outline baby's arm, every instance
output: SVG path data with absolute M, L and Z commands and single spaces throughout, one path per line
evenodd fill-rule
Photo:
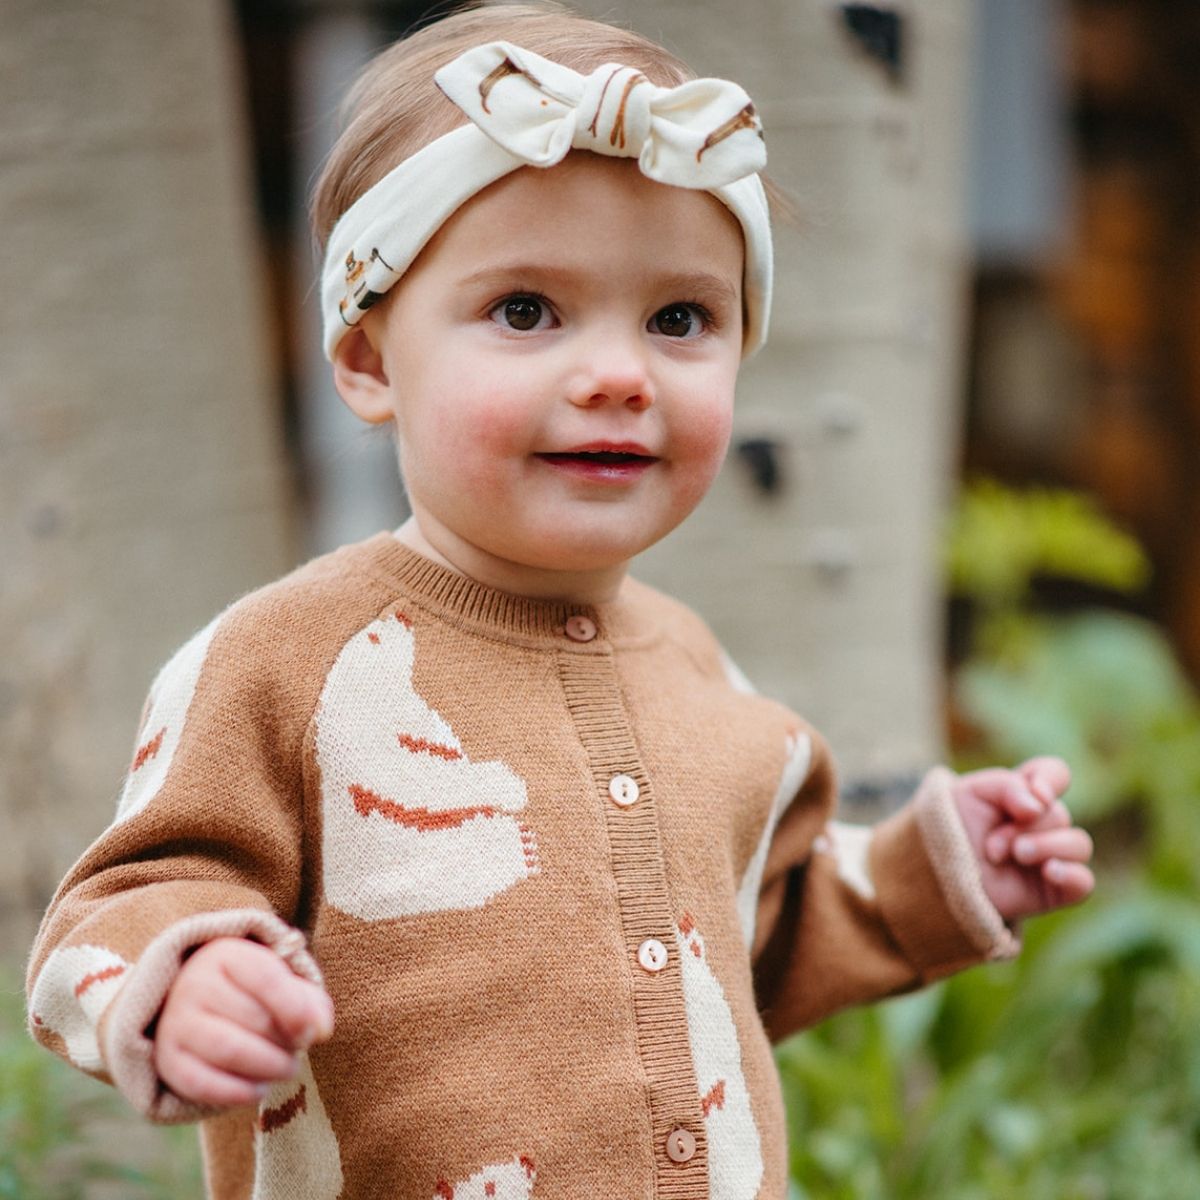
M 189 957 L 169 991 L 155 1034 L 154 1064 L 160 1078 L 179 1098 L 202 1106 L 227 1107 L 251 1104 L 261 1100 L 271 1082 L 293 1078 L 298 1068 L 296 1053 L 331 1036 L 334 1011 L 329 997 L 320 987 L 297 976 L 273 950 L 247 939 L 225 937 L 206 943 Z
M 1069 813 L 1059 798 L 1070 784 L 1070 770 L 1060 758 L 1042 757 L 1030 760 L 1013 770 L 993 768 L 957 776 L 951 790 L 977 862 L 984 890 L 1000 914 L 1009 922 L 1081 901 L 1094 889 L 1094 878 L 1087 864 L 1092 856 L 1092 842 L 1086 831 L 1073 825 Z
M 759 892 L 752 951 L 758 1000 L 769 1034 L 776 1040 L 844 1008 L 903 992 L 981 962 L 1012 957 L 1020 946 L 1010 926 L 1018 918 L 1082 899 L 1092 887 L 1090 838 L 1074 826 L 1058 799 L 1070 777 L 1060 759 L 1037 759 L 1013 771 L 996 769 L 959 776 L 943 767 L 930 771 L 908 805 L 873 828 L 848 826 L 833 820 L 837 791 L 831 760 L 823 740 L 811 730 L 803 734 L 813 747 L 808 773 L 773 833 Z
M 184 1065 L 201 1040 L 208 1047 L 205 1065 L 255 1083 L 271 1076 L 294 1050 L 296 1032 L 283 1012 L 275 1053 L 262 1042 L 261 987 L 252 983 L 248 995 L 221 1026 L 211 1011 L 199 1020 L 188 997 L 199 998 L 214 944 L 231 938 L 241 959 L 278 959 L 272 985 L 286 997 L 302 979 L 319 989 L 322 977 L 302 931 L 290 926 L 300 908 L 304 873 L 303 747 L 320 680 L 305 676 L 303 689 L 295 682 L 296 603 L 284 625 L 271 593 L 246 598 L 189 641 L 161 671 L 151 690 L 116 817 L 65 878 L 44 919 L 32 952 L 28 978 L 30 1028 L 37 1040 L 81 1069 L 114 1083 L 136 1109 L 155 1120 L 175 1122 L 203 1117 L 209 1105 L 192 1103 L 204 1072 Z M 236 1087 L 220 1099 L 237 1104 L 254 1097 Z M 240 1041 L 234 1035 L 239 1025 L 250 1030 Z M 254 1045 L 243 1067 L 234 1065 Z

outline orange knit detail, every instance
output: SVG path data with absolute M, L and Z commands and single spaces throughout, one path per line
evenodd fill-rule
M 99 971 L 91 973 L 83 977 L 75 987 L 74 992 L 76 999 L 95 984 L 120 975 L 125 971 L 125 965 L 115 964 Z
M 490 1197 L 494 1197 L 496 1193 L 496 1187 L 494 1181 L 488 1181 L 485 1185 L 485 1196 Z
M 535 1165 L 532 1159 L 524 1155 L 520 1155 L 519 1161 L 529 1179 L 534 1178 L 535 1172 Z
M 161 747 L 166 730 L 165 725 L 152 739 L 144 744 L 136 753 L 130 769 L 131 773 L 137 771 L 147 761 L 155 756 Z
M 704 1117 L 708 1117 L 713 1109 L 721 1110 L 724 1104 L 725 1092 L 725 1080 L 719 1080 L 700 1101 Z
M 680 919 L 679 928 L 684 937 L 689 936 L 695 928 L 695 923 L 694 919 L 690 913 L 685 912 Z
M 356 810 L 365 817 L 374 811 L 397 824 L 425 832 L 452 828 L 456 828 L 477 817 L 493 817 L 498 814 L 495 808 L 485 806 L 471 807 L 434 812 L 424 808 L 410 808 L 383 798 L 371 791 L 358 785 L 350 785 L 348 789 Z
M 270 1133 L 286 1125 L 298 1115 L 305 1112 L 307 1107 L 306 1085 L 301 1084 L 298 1092 L 277 1107 L 263 1110 L 258 1119 L 258 1127 L 264 1133 Z
M 413 622 L 404 612 L 397 610 L 394 615 L 395 617 L 405 628 L 410 629 L 413 627 Z
M 368 639 L 371 643 L 376 645 L 380 644 L 380 638 L 378 634 L 374 632 L 368 632 Z
M 536 832 L 531 827 L 520 825 L 520 836 L 523 854 L 527 869 L 533 874 L 538 873 L 539 865 L 537 838 Z
M 694 956 L 698 958 L 702 957 L 702 950 L 699 942 L 693 941 L 689 943 L 689 944 Z
M 456 748 L 403 733 L 397 735 L 401 746 L 413 752 L 423 752 L 450 761 L 457 761 L 463 757 L 462 752 Z
M 443 1200 L 453 1200 L 454 1194 L 454 1189 L 446 1180 L 439 1180 L 435 1187 L 435 1194 Z

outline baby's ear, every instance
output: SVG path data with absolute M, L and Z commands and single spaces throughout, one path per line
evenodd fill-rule
M 335 386 L 342 399 L 355 414 L 365 421 L 375 424 L 391 421 L 395 415 L 393 391 L 382 358 L 363 325 L 359 322 L 343 336 L 333 353 L 333 374 Z

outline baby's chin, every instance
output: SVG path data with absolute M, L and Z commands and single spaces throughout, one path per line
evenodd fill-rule
M 656 543 L 664 534 L 638 536 L 635 531 L 620 531 L 615 534 L 580 530 L 569 533 L 556 530 L 543 536 L 516 543 L 503 541 L 497 545 L 495 553 L 513 563 L 539 572 L 573 574 L 611 572 L 626 567 L 636 556 Z

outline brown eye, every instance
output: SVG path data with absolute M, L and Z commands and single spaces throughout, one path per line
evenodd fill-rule
M 689 304 L 672 304 L 658 311 L 651 320 L 651 326 L 653 330 L 667 337 L 687 339 L 694 337 L 703 331 L 704 323 L 701 313 L 696 306 Z
M 529 295 L 516 295 L 502 301 L 491 311 L 492 318 L 504 327 L 521 332 L 532 331 L 542 326 L 548 316 L 545 305 L 537 297 Z

